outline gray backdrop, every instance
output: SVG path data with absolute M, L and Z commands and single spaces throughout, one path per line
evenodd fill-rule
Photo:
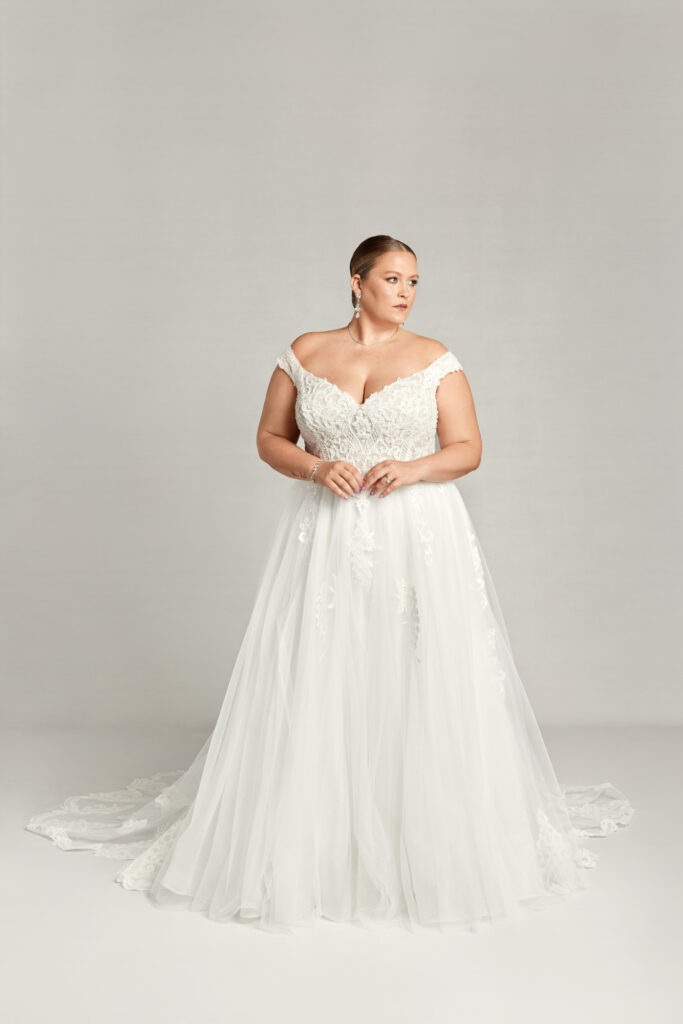
M 474 393 L 484 444 L 482 466 L 459 482 L 498 589 L 524 685 L 542 724 L 668 722 L 681 720 L 677 630 L 681 621 L 680 358 L 682 197 L 680 4 L 648 0 L 369 2 L 150 2 L 146 0 L 16 0 L 2 5 L 2 468 L 2 717 L 14 724 L 178 723 L 211 728 L 225 691 L 288 480 L 259 460 L 254 439 L 266 387 L 278 354 L 301 332 L 342 326 L 350 316 L 348 260 L 356 244 L 372 233 L 392 233 L 415 248 L 422 280 L 408 328 L 442 340 L 462 361 Z

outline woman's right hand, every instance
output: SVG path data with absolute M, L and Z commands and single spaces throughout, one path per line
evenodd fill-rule
M 362 486 L 362 476 L 356 467 L 350 463 L 342 460 L 322 461 L 315 472 L 314 481 L 328 488 L 335 494 L 344 498 L 352 496 L 360 491 Z

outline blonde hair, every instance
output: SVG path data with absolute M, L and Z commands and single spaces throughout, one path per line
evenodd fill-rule
M 376 235 L 365 239 L 355 250 L 350 261 L 350 276 L 358 275 L 363 279 L 374 266 L 380 256 L 387 252 L 394 251 L 407 251 L 415 255 L 414 250 L 406 243 L 387 235 Z M 351 288 L 351 303 L 355 306 L 355 294 Z

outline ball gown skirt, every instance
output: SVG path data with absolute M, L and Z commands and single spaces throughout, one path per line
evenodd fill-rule
M 213 730 L 189 767 L 136 779 L 120 790 L 70 797 L 60 807 L 33 816 L 25 826 L 66 850 L 85 850 L 126 862 L 114 877 L 125 889 L 143 891 L 158 908 L 199 910 L 215 921 L 250 920 L 261 929 L 290 932 L 321 917 L 364 925 L 472 928 L 570 899 L 588 886 L 587 873 L 599 860 L 582 842 L 626 826 L 635 810 L 612 783 L 560 785 L 515 665 L 501 609 L 480 543 L 456 482 L 416 483 L 379 498 L 364 491 L 345 500 L 313 481 L 290 481 L 267 548 L 252 610 Z M 358 412 L 348 407 L 349 420 L 358 425 Z M 322 401 L 339 401 L 327 387 Z M 369 449 L 364 464 L 378 461 Z

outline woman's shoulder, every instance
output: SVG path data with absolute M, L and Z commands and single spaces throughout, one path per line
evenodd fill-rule
M 429 336 L 417 335 L 413 335 L 415 347 L 419 351 L 427 358 L 431 357 L 433 360 L 450 351 L 446 345 L 440 341 Z
M 304 358 L 314 352 L 322 343 L 326 335 L 330 335 L 336 332 L 331 331 L 309 331 L 298 335 L 291 343 L 290 347 L 297 359 Z

